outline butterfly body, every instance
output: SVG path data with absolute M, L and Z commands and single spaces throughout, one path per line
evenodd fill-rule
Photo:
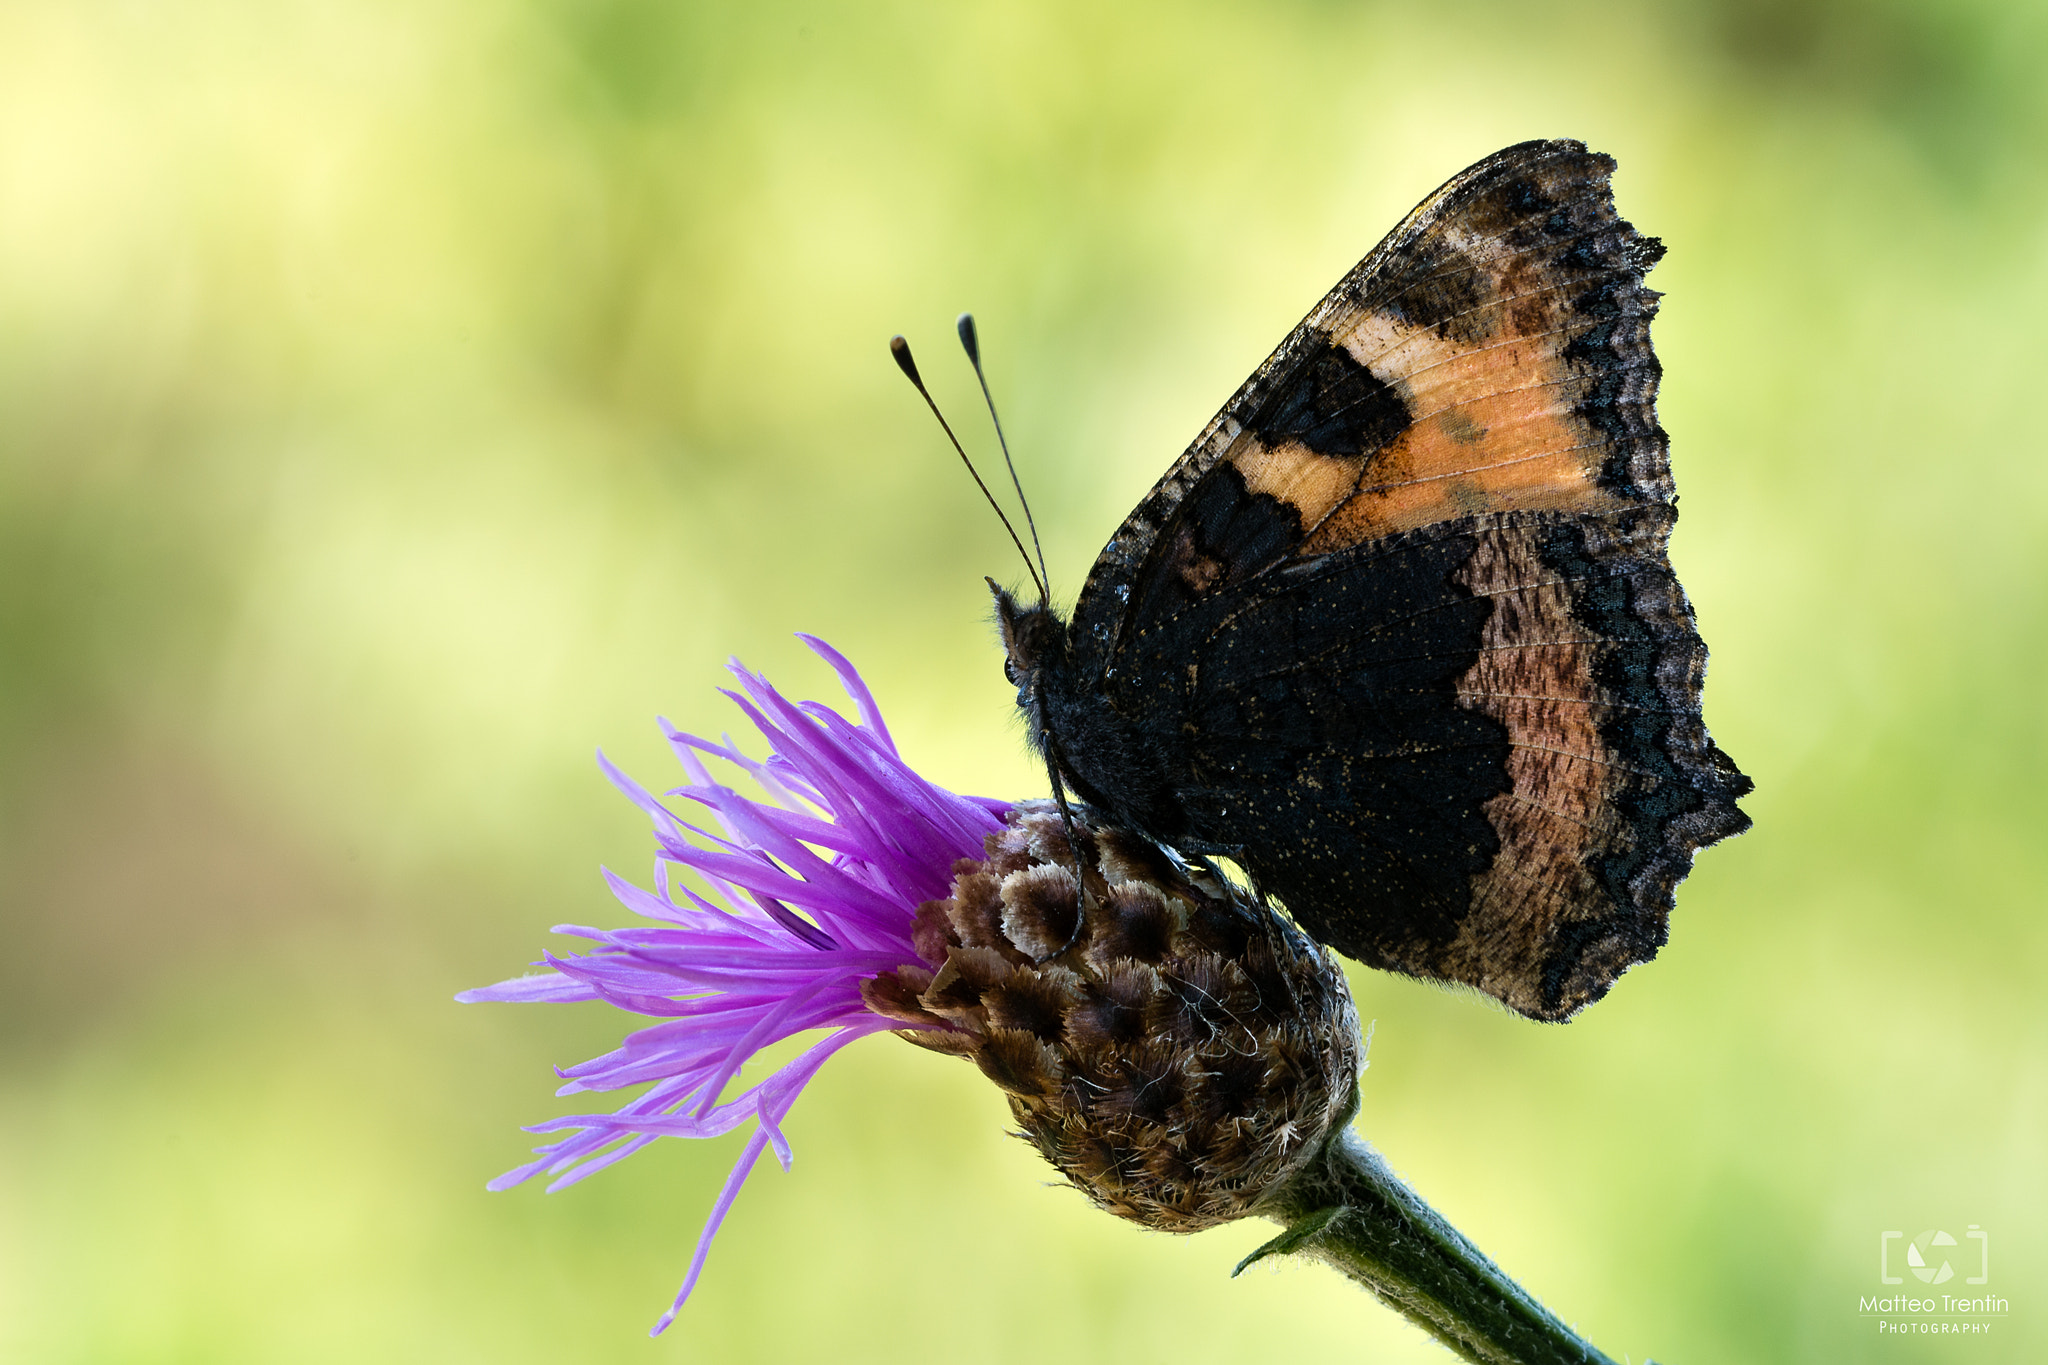
M 1747 827 L 1734 802 L 1750 784 L 1708 737 L 1698 713 L 1706 654 L 1664 549 L 1676 514 L 1665 443 L 1653 406 L 1659 369 L 1647 335 L 1657 296 L 1641 280 L 1663 249 L 1614 215 L 1610 160 L 1563 141 L 1521 144 L 1478 163 L 1429 198 L 1314 309 L 1130 515 L 1097 560 L 1070 619 L 997 591 L 1007 662 L 1033 738 L 1067 787 L 1119 824 L 1188 853 L 1231 856 L 1317 939 L 1368 964 L 1477 987 L 1531 1018 L 1565 1019 L 1663 944 L 1674 890 L 1698 848 Z

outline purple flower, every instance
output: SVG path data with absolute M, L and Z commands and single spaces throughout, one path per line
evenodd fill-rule
M 663 1332 L 698 1281 L 712 1238 L 763 1150 L 772 1146 L 786 1170 L 792 1157 L 780 1125 L 804 1086 L 831 1055 L 862 1036 L 917 1026 L 876 1012 L 863 1002 L 862 983 L 900 968 L 926 968 L 911 938 L 918 905 L 948 896 L 955 861 L 982 856 L 985 837 L 1001 828 L 1008 802 L 958 796 L 924 780 L 901 759 L 869 691 L 850 664 L 823 641 L 801 636 L 836 672 L 860 715 L 858 724 L 817 703 L 791 704 L 758 675 L 732 664 L 741 692 L 726 692 L 769 741 L 772 754 L 760 762 L 731 747 L 663 727 L 690 782 L 665 794 L 711 812 L 718 830 L 692 823 L 599 756 L 608 777 L 652 818 L 659 849 L 651 892 L 605 871 L 615 896 L 653 926 L 609 930 L 559 925 L 555 931 L 595 942 L 587 954 L 544 957 L 546 972 L 463 993 L 461 1001 L 603 1001 L 659 1021 L 628 1036 L 619 1050 L 566 1069 L 560 1094 L 649 1086 L 614 1112 L 560 1116 L 528 1130 L 569 1134 L 536 1149 L 539 1158 L 490 1182 L 496 1191 L 548 1172 L 550 1191 L 577 1182 L 663 1136 L 709 1137 L 752 1122 L 755 1128 L 712 1208 L 678 1295 L 652 1331 Z M 785 1038 L 820 1030 L 830 1031 L 758 1084 L 727 1097 L 724 1093 L 749 1058 Z M 741 770 L 770 800 L 753 800 L 714 778 L 707 756 Z M 674 878 L 677 866 L 696 873 L 702 892 Z

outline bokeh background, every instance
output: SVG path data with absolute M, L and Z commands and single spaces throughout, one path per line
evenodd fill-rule
M 1359 971 L 1360 1011 L 1377 1022 L 1362 1125 L 1400 1170 L 1512 1273 L 1616 1356 L 1684 1361 L 2030 1361 L 2048 1357 L 2048 836 L 2048 463 L 2040 418 L 2048 259 L 2048 10 L 1995 0 L 1712 0 L 1708 3 L 693 4 L 683 0 L 12 0 L 0 16 L 0 1358 L 30 1362 L 1060 1360 L 1444 1359 L 1435 1345 L 1315 1265 L 1225 1275 L 1264 1224 L 1172 1240 L 1094 1214 L 1005 1132 L 1000 1097 L 967 1068 L 878 1037 L 825 1071 L 790 1122 L 797 1167 L 756 1173 L 686 1314 L 648 1342 L 738 1142 L 664 1143 L 566 1194 L 484 1191 L 529 1145 L 516 1126 L 562 1110 L 548 1068 L 606 1049 L 624 1020 L 600 1007 L 457 1007 L 453 992 L 520 972 L 557 922 L 621 922 L 596 869 L 646 873 L 645 822 L 599 778 L 594 746 L 652 782 L 670 773 L 653 715 L 714 733 L 737 722 L 714 688 L 737 653 L 798 695 L 833 695 L 792 631 L 822 632 L 866 670 L 912 760 L 957 789 L 1037 792 L 1000 670 L 980 575 L 1020 576 L 1006 544 L 883 349 L 903 329 L 978 450 L 988 447 L 949 321 L 971 306 L 1063 591 L 1140 494 L 1305 309 L 1419 197 L 1478 156 L 1525 137 L 1576 136 L 1618 156 L 1622 211 L 1669 244 L 1657 336 L 1684 515 L 1673 550 L 1715 654 L 1706 707 L 1717 738 L 1757 779 L 1754 832 L 1702 856 L 1662 957 L 1569 1027 L 1532 1026 L 1467 997 Z M 1880 1338 L 1856 1301 L 1876 1292 L 1878 1233 L 1984 1227 L 2010 1315 L 1985 1339 Z

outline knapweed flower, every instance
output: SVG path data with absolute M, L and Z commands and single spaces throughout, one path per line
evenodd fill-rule
M 903 761 L 862 679 L 829 645 L 803 637 L 838 672 L 859 720 L 814 703 L 790 703 L 762 678 L 734 665 L 741 689 L 728 694 L 771 745 L 767 759 L 667 728 L 689 782 L 658 797 L 601 759 L 609 778 L 652 818 L 659 853 L 652 890 L 605 873 L 615 896 L 649 924 L 628 929 L 557 928 L 596 945 L 586 953 L 544 957 L 545 972 L 462 994 L 461 1001 L 603 1001 L 655 1020 L 609 1054 L 561 1071 L 563 1094 L 648 1086 L 615 1112 L 563 1115 L 530 1130 L 566 1133 L 490 1185 L 500 1190 L 546 1172 L 559 1190 L 664 1137 L 708 1137 L 752 1123 L 753 1131 L 711 1211 L 675 1302 L 653 1330 L 665 1329 L 697 1282 L 715 1232 L 764 1149 L 791 1162 L 781 1123 L 804 1086 L 833 1053 L 867 1034 L 895 1031 L 924 1046 L 971 1059 L 1006 1092 L 1024 1136 L 1099 1205 L 1154 1227 L 1184 1232 L 1257 1211 L 1318 1152 L 1352 1105 L 1360 1059 L 1356 1022 L 1342 977 L 1325 953 L 1251 895 L 1132 836 L 1075 822 L 1088 894 L 1077 922 L 1074 852 L 1051 805 L 961 797 L 924 780 Z M 749 1059 L 786 1038 L 823 1034 L 767 1078 L 728 1094 Z M 742 772 L 767 799 L 756 799 L 718 781 L 711 761 Z

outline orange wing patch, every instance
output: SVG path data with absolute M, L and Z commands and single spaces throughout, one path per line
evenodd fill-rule
M 1237 467 L 1249 488 L 1289 503 L 1303 519 L 1301 554 L 1312 555 L 1479 512 L 1540 511 L 1598 514 L 1669 495 L 1662 440 L 1652 409 L 1658 372 L 1647 334 L 1658 296 L 1641 282 L 1662 249 L 1616 216 L 1606 182 L 1611 162 L 1586 154 L 1551 161 L 1450 204 L 1431 200 L 1309 318 L 1289 382 L 1229 431 L 1221 458 Z M 1343 361 L 1311 360 L 1319 341 Z
M 1303 548 L 1309 554 L 1477 512 L 1516 510 L 1604 511 L 1628 501 L 1597 486 L 1606 442 L 1574 414 L 1579 387 L 1561 353 L 1572 332 L 1554 329 L 1532 336 L 1491 336 L 1477 345 L 1461 345 L 1377 313 L 1369 315 L 1343 344 L 1371 371 L 1390 382 L 1415 415 L 1414 423 L 1364 465 L 1354 494 L 1323 516 Z
M 1227 458 L 1239 470 L 1250 492 L 1267 494 L 1296 509 L 1306 527 L 1314 525 L 1357 496 L 1361 473 L 1367 462 L 1364 456 L 1346 458 L 1318 454 L 1299 442 L 1289 441 L 1269 445 L 1248 433 L 1242 436 Z

